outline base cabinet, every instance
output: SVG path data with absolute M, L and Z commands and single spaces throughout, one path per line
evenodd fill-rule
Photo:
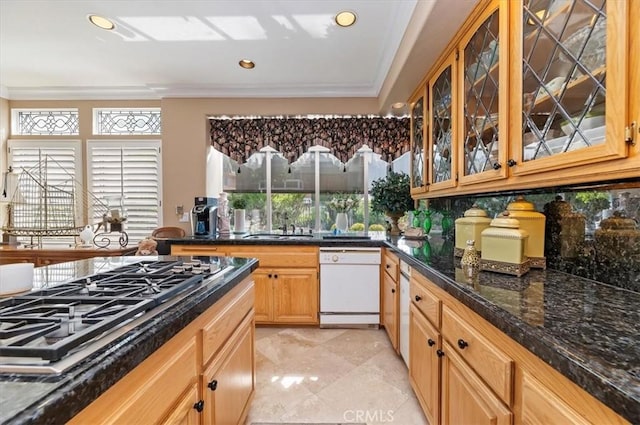
M 454 349 L 445 341 L 443 345 L 442 368 L 442 413 L 441 424 L 446 425 L 473 424 L 482 425 L 512 425 L 513 416 L 511 412 L 490 389 L 460 357 L 456 354 Z
M 528 373 L 524 373 L 522 385 L 522 425 L 568 424 L 585 425 L 590 424 L 573 409 L 559 398 L 549 389 Z
M 410 305 L 409 341 L 410 353 L 409 357 L 410 361 L 409 367 L 410 381 L 426 416 L 429 424 L 435 425 L 439 423 L 440 411 L 440 364 L 439 353 L 441 353 L 441 338 L 439 333 L 433 328 L 415 305 Z
M 217 425 L 238 424 L 248 411 L 250 399 L 255 387 L 254 334 L 253 320 L 248 316 L 230 339 L 223 350 L 214 359 L 202 376 L 203 412 L 204 424 Z
M 204 255 L 255 258 L 259 259 L 259 267 L 254 273 L 256 291 L 255 300 L 255 319 L 257 324 L 277 324 L 306 325 L 319 323 L 319 281 L 318 248 L 314 246 L 237 245 L 171 245 L 171 255 Z
M 382 293 L 382 321 L 391 343 L 395 351 L 398 352 L 399 348 L 399 290 L 398 285 L 387 273 L 383 273 Z
M 200 416 L 198 411 L 193 407 L 199 402 L 198 395 L 199 397 L 197 384 L 193 384 L 186 392 L 180 400 L 179 399 L 174 410 L 162 423 L 168 425 L 200 425 Z
M 153 423 L 180 424 L 237 425 L 244 423 L 255 388 L 254 323 L 253 314 L 254 290 L 252 278 L 247 278 L 228 293 L 67 423 L 72 425 L 99 424 L 149 424 Z M 208 384 L 217 381 L 216 391 L 211 391 Z

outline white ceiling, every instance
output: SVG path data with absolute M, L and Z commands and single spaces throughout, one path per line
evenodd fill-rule
M 384 97 L 390 101 L 405 100 L 436 57 L 478 0 L 186 0 L 121 0 L 99 1 L 64 0 L 0 0 L 0 85 L 2 97 L 13 99 L 114 99 L 180 97 Z M 359 17 L 351 28 L 339 28 L 332 19 L 340 10 L 353 10 Z M 101 30 L 89 23 L 86 16 L 92 13 L 110 18 L 117 25 L 114 31 Z M 244 70 L 237 65 L 245 57 L 257 63 L 254 70 Z

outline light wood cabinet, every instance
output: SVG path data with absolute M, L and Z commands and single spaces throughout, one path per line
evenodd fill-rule
M 528 373 L 524 372 L 522 379 L 522 425 L 568 424 L 585 425 L 589 423 L 566 403 L 559 398 L 549 389 Z
M 318 248 L 314 246 L 234 245 L 171 245 L 171 255 L 204 255 L 255 258 L 259 259 L 259 266 L 253 275 L 255 282 L 255 319 L 257 324 L 276 324 L 280 323 L 295 324 L 319 324 L 319 259 Z
M 205 419 L 204 423 L 221 425 L 242 424 L 255 389 L 254 328 L 253 312 L 254 290 L 252 278 L 247 278 L 228 293 L 72 419 L 69 424 L 169 423 L 174 424 L 199 424 L 203 413 L 216 420 Z M 206 392 L 204 384 L 216 379 L 221 392 L 214 395 Z M 216 403 L 225 407 L 219 412 L 215 412 Z
M 198 385 L 194 383 L 177 402 L 176 406 L 166 419 L 162 421 L 162 425 L 200 425 L 200 416 L 198 411 L 194 407 L 199 401 Z
M 252 317 L 246 317 L 220 353 L 216 357 L 202 375 L 202 391 L 204 404 L 203 415 L 204 423 L 214 425 L 240 424 L 241 419 L 246 415 L 249 407 L 248 403 L 255 388 L 254 329 Z
M 411 280 L 410 333 L 410 359 L 409 372 L 411 385 L 431 425 L 484 424 L 500 425 L 521 424 L 594 424 L 629 424 L 623 418 L 496 328 L 423 276 L 412 274 Z
M 411 303 L 410 308 L 409 336 L 410 358 L 409 370 L 410 382 L 417 396 L 419 402 L 428 420 L 429 424 L 434 425 L 440 423 L 440 364 L 439 353 L 441 353 L 441 339 L 440 334 L 429 322 L 415 305 Z
M 398 283 L 391 278 L 388 273 L 384 273 L 382 279 L 383 279 L 382 286 L 382 323 L 390 340 L 392 347 L 397 353 L 399 349 L 399 292 Z
M 585 2 L 578 0 L 547 1 L 529 0 L 481 0 L 425 77 L 428 93 L 428 166 L 423 174 L 416 166 L 416 182 L 425 177 L 428 187 L 412 186 L 412 196 L 417 199 L 454 195 L 557 186 L 558 180 L 567 185 L 618 179 L 637 178 L 640 172 L 640 109 L 638 96 L 628 96 L 640 90 L 637 55 L 633 54 L 640 44 L 639 25 L 633 18 L 639 12 L 638 0 Z M 416 102 L 425 83 L 421 83 L 410 99 Z
M 276 323 L 309 324 L 317 324 L 319 308 L 318 304 L 319 296 L 318 271 L 311 268 L 307 269 L 303 268 L 289 269 L 272 269 L 273 289 L 273 304 L 272 308 L 273 316 L 272 320 Z
M 513 414 L 464 361 L 456 353 L 452 346 L 444 341 L 443 345 L 442 384 L 442 411 L 441 424 L 446 425 L 470 424 L 485 425 L 512 425 Z
M 455 85 L 457 68 L 456 52 L 449 55 L 442 65 L 438 68 L 433 77 L 429 82 L 429 97 L 430 101 L 429 112 L 428 162 L 429 194 L 457 186 L 457 163 L 454 157 L 458 145 L 457 141 L 458 133 L 456 126 L 459 116 L 455 114 L 457 106 L 457 86 Z
M 411 179 L 411 188 L 410 190 L 412 195 L 423 193 L 427 190 L 428 184 L 426 169 L 426 158 L 425 154 L 426 138 L 425 136 L 427 127 L 425 117 L 426 104 L 427 100 L 426 95 L 425 86 L 421 86 L 415 98 L 409 103 L 411 112 L 410 119 L 411 122 L 410 127 L 411 131 L 410 135 L 411 157 L 410 171 Z
M 382 254 L 381 265 L 381 318 L 382 324 L 387 333 L 393 348 L 398 354 L 400 349 L 399 344 L 400 321 L 399 312 L 400 307 L 399 268 L 399 258 L 388 249 L 384 249 Z

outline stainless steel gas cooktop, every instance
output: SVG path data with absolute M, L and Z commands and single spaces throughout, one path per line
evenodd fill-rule
M 171 261 L 142 261 L 105 272 L 88 276 L 0 301 L 0 372 L 57 373 L 75 364 L 122 333 L 116 331 L 133 322 L 140 323 L 161 311 L 163 305 L 186 295 L 205 280 L 222 271 L 217 263 Z

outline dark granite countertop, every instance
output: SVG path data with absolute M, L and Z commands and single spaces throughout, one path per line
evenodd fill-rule
M 0 374 L 0 424 L 58 424 L 66 422 L 117 382 L 167 341 L 190 323 L 257 268 L 258 264 L 256 259 L 228 258 L 216 259 L 226 271 L 191 294 L 142 324 L 134 328 L 70 369 L 58 375 Z M 39 268 L 35 280 L 37 285 L 48 286 L 64 281 L 59 272 L 71 269 L 76 277 L 121 266 L 114 258 L 104 258 L 79 261 Z
M 426 241 L 376 237 L 368 241 L 326 240 L 316 237 L 309 240 L 253 240 L 234 237 L 223 239 L 191 238 L 184 240 L 171 240 L 176 244 L 228 244 L 293 245 L 310 244 L 324 246 L 351 244 L 361 246 L 385 246 L 391 248 L 416 270 L 592 395 L 632 423 L 640 425 L 640 293 L 597 282 L 554 270 L 532 270 L 520 278 L 489 272 L 480 272 L 476 280 L 467 280 L 459 267 L 459 260 L 453 258 L 453 242 L 435 236 Z

